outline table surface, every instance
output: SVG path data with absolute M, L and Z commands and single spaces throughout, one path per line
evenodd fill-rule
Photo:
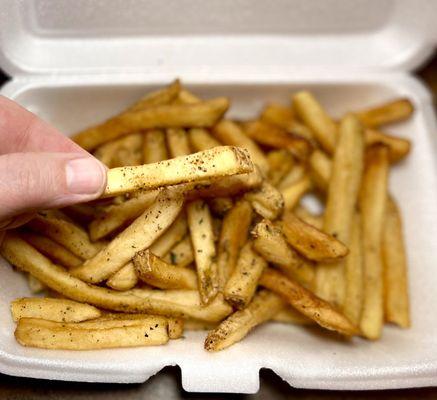
M 437 399 L 437 388 L 428 388 L 369 392 L 323 391 L 296 389 L 291 387 L 279 377 L 270 370 L 264 369 L 260 371 L 260 389 L 257 394 L 249 395 L 235 395 L 192 393 L 185 392 L 181 386 L 181 375 L 179 367 L 167 367 L 143 384 L 118 385 L 114 384 L 78 383 L 55 381 L 49 381 L 11 377 L 0 374 L 0 399 L 15 400 L 33 399 L 56 400 L 97 400 L 110 398 L 127 400 L 148 399 L 148 398 L 169 400 L 178 399 L 276 399 L 328 400 L 339 399 L 345 400 L 352 399 L 382 399 L 386 400 L 397 399 Z M 427 65 L 417 72 L 418 76 L 425 81 L 437 100 L 437 55 Z M 6 79 L 0 72 L 0 85 Z

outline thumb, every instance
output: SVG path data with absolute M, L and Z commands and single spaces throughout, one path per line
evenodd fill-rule
M 88 155 L 69 153 L 13 153 L 0 156 L 0 221 L 13 217 L 20 214 L 34 211 L 40 209 L 64 206 L 79 202 L 83 202 L 98 198 L 103 191 L 106 183 L 106 168 L 96 159 Z

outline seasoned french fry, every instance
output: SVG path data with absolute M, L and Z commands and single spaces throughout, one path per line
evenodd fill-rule
M 201 127 L 209 127 L 215 124 L 222 116 L 226 111 L 229 105 L 229 101 L 225 98 L 216 98 L 216 99 L 188 105 L 172 104 L 159 105 L 145 108 L 140 110 L 128 111 L 110 119 L 101 124 L 78 133 L 72 137 L 74 141 L 86 150 L 92 150 L 102 144 L 130 133 L 149 129 L 160 128 Z
M 300 164 L 295 164 L 290 170 L 280 181 L 277 186 L 280 191 L 289 187 L 295 184 L 303 178 L 305 177 L 306 173 L 306 168 L 303 164 L 299 163 Z
M 147 190 L 154 189 L 158 187 L 191 182 L 197 182 L 208 179 L 250 172 L 254 169 L 248 153 L 244 149 L 228 146 L 222 146 L 208 150 L 156 163 L 133 167 L 114 168 L 109 170 L 107 174 L 107 185 L 104 194 L 106 197 L 113 196 L 138 190 Z
M 314 321 L 321 326 L 329 330 L 332 330 L 344 335 L 356 335 L 359 331 L 357 327 L 351 323 L 348 318 L 343 315 L 327 302 L 319 298 L 311 292 L 296 282 L 275 270 L 268 268 L 263 273 L 260 279 L 260 285 L 281 296 L 284 300 L 301 313 Z
M 251 233 L 253 240 L 253 246 L 256 251 L 269 262 L 274 264 L 280 268 L 286 275 L 296 279 L 300 283 L 306 286 L 310 285 L 314 277 L 314 268 L 308 263 L 303 260 L 287 243 L 280 228 L 276 226 L 270 221 L 265 219 L 257 223 Z
M 29 274 L 28 274 L 27 278 L 27 282 L 31 293 L 35 294 L 43 292 L 47 287 L 43 284 L 36 278 L 33 276 Z
M 386 211 L 383 231 L 382 252 L 384 271 L 384 302 L 385 318 L 388 322 L 392 322 L 403 328 L 408 328 L 410 325 L 410 317 L 408 287 L 407 272 L 407 260 L 403 237 L 401 217 L 397 206 L 393 199 L 389 198 Z
M 215 197 L 217 198 L 212 198 L 207 200 L 207 202 L 211 211 L 214 215 L 221 216 L 225 215 L 227 211 L 229 211 L 233 206 L 233 202 L 232 198 L 228 197 Z
M 187 205 L 187 211 L 188 223 L 193 247 L 198 279 L 198 285 L 202 303 L 207 304 L 212 301 L 218 292 L 219 280 L 216 259 L 216 253 L 211 215 L 207 204 L 201 200 L 196 200 Z
M 356 115 L 362 124 L 371 128 L 401 121 L 409 118 L 412 114 L 414 110 L 414 107 L 410 100 L 406 99 L 398 99 L 363 111 L 357 112 Z
M 16 340 L 23 346 L 35 347 L 47 349 L 82 350 L 87 350 L 120 347 L 125 347 L 159 345 L 166 344 L 169 338 L 168 333 L 168 323 L 156 323 L 154 317 L 149 320 L 134 320 L 132 324 L 128 324 L 124 321 L 118 321 L 120 327 L 106 328 L 92 328 L 80 325 L 83 323 L 68 324 L 59 322 L 47 321 L 42 319 L 24 318 L 19 320 L 15 333 Z
M 282 149 L 286 149 L 299 159 L 306 159 L 308 156 L 311 149 L 310 143 L 302 137 L 289 133 L 278 127 L 261 121 L 252 121 L 244 124 L 244 132 L 252 139 L 256 142 L 262 145 L 274 148 Z
M 133 262 L 137 273 L 140 280 L 152 286 L 163 289 L 197 289 L 197 275 L 193 270 L 185 267 L 178 267 L 167 263 L 148 250 L 138 252 L 134 257 Z
M 312 184 L 310 178 L 305 174 L 300 180 L 291 185 L 280 190 L 284 201 L 284 209 L 288 210 L 292 210 L 298 205 L 300 200 L 302 196 L 306 193 L 312 188 Z
M 200 128 L 193 128 L 189 130 L 188 134 L 191 147 L 196 151 L 201 151 L 216 147 L 221 146 L 221 143 L 214 138 L 206 129 Z
M 386 145 L 388 148 L 389 154 L 389 158 L 390 162 L 394 163 L 399 161 L 406 157 L 410 153 L 411 144 L 409 140 L 402 138 L 394 136 L 389 135 L 374 129 L 365 129 L 365 142 L 368 147 L 374 144 L 380 143 Z
M 76 256 L 82 259 L 88 259 L 94 256 L 101 248 L 101 244 L 91 242 L 87 233 L 85 230 L 77 225 L 60 218 L 53 218 L 49 215 L 45 215 L 44 213 L 40 213 L 25 225 L 35 232 L 47 236 L 55 242 L 63 246 Z
M 290 307 L 285 307 L 276 314 L 272 319 L 272 321 L 290 324 L 301 325 L 310 325 L 314 324 L 314 321 L 306 317 L 294 309 Z
M 294 119 L 294 114 L 292 108 L 276 103 L 271 103 L 266 105 L 261 114 L 260 117 L 261 120 L 267 123 L 275 125 L 284 129 L 288 131 L 292 129 L 291 127 L 293 123 Z
M 286 150 L 273 150 L 268 153 L 267 158 L 270 167 L 268 177 L 271 184 L 275 186 L 288 174 L 295 164 L 294 159 L 290 152 Z
M 181 90 L 181 86 L 179 80 L 175 80 L 168 86 L 162 89 L 152 92 L 148 94 L 128 108 L 127 111 L 136 111 L 144 109 L 148 107 L 158 106 L 159 105 L 168 104 L 177 98 Z
M 49 258 L 54 262 L 59 264 L 67 268 L 73 268 L 78 266 L 82 264 L 82 260 L 70 251 L 65 248 L 54 241 L 46 237 L 36 234 L 29 232 L 25 232 L 21 234 L 25 240 L 33 246 L 43 254 Z
M 356 208 L 358 194 L 362 177 L 364 145 L 363 132 L 360 122 L 352 115 L 348 114 L 341 120 L 337 147 L 335 151 L 324 216 L 323 231 L 335 237 L 345 245 L 349 246 L 350 242 L 352 223 Z M 334 265 L 332 263 L 319 265 L 316 274 L 316 292 L 318 296 L 341 308 L 343 307 L 346 288 L 344 261 L 340 261 Z
M 242 339 L 255 327 L 273 318 L 283 306 L 283 301 L 275 294 L 265 290 L 258 292 L 248 306 L 244 309 L 236 312 L 231 315 L 216 328 L 208 333 L 204 346 L 207 351 L 217 351 L 222 350 L 236 343 Z
M 337 127 L 335 123 L 326 112 L 321 105 L 310 92 L 303 91 L 293 95 L 293 106 L 297 114 L 312 131 L 316 140 L 320 143 L 321 147 L 330 154 L 334 153 L 337 136 Z
M 166 145 L 165 134 L 162 130 L 154 129 L 145 132 L 143 142 L 143 160 L 145 164 L 154 163 L 162 161 L 168 159 L 168 153 Z
M 250 192 L 246 193 L 245 198 L 249 201 L 256 212 L 260 215 L 265 218 L 275 220 L 282 213 L 284 206 L 284 200 L 281 193 L 272 185 L 266 181 L 264 181 L 259 189 L 254 190 Z
M 159 191 L 158 189 L 154 190 L 142 192 L 136 196 L 120 204 L 112 205 L 98 214 L 96 218 L 91 222 L 88 228 L 91 240 L 96 241 L 101 239 L 117 231 L 126 227 L 130 223 L 138 217 L 155 201 Z
M 245 308 L 252 299 L 256 290 L 259 278 L 264 270 L 267 266 L 267 262 L 252 249 L 252 243 L 248 241 L 241 251 L 234 270 L 228 280 L 224 289 L 224 295 L 226 300 L 237 309 Z
M 311 155 L 309 159 L 310 173 L 311 177 L 318 189 L 320 189 L 325 192 L 328 192 L 329 182 L 332 171 L 332 162 L 328 156 L 323 151 L 319 150 L 315 150 Z
M 304 207 L 302 206 L 298 206 L 294 211 L 295 215 L 305 222 L 306 223 L 313 226 L 319 230 L 323 231 L 323 215 L 317 215 L 312 213 Z
M 111 288 L 117 290 L 121 291 L 125 291 L 131 289 L 137 285 L 138 281 L 138 277 L 132 262 L 129 262 L 123 267 L 114 274 L 106 281 L 106 285 Z
M 219 321 L 228 315 L 232 310 L 220 295 L 206 307 L 202 305 L 197 291 L 161 291 L 141 289 L 133 289 L 129 292 L 122 293 L 109 289 L 85 283 L 54 264 L 31 246 L 12 232 L 7 232 L 0 248 L 2 256 L 12 264 L 24 271 L 30 273 L 53 290 L 73 300 L 86 303 L 105 309 L 123 312 L 148 313 L 178 317 L 182 316 L 209 321 Z
M 180 318 L 169 318 L 168 321 L 168 334 L 170 339 L 178 339 L 182 337 L 183 336 L 184 328 L 184 320 Z
M 219 141 L 227 145 L 238 146 L 247 149 L 253 162 L 258 166 L 263 174 L 267 174 L 269 167 L 268 162 L 264 154 L 257 144 L 243 132 L 243 130 L 234 122 L 227 120 L 221 120 L 214 128 L 212 132 Z
M 171 249 L 163 258 L 165 262 L 175 265 L 178 267 L 186 267 L 194 261 L 194 254 L 192 246 L 190 237 L 186 235 L 186 237 L 174 246 Z
M 143 135 L 141 132 L 137 132 L 118 139 L 113 142 L 118 142 L 118 145 L 110 167 L 114 167 L 133 166 L 143 164 L 143 154 L 142 150 L 143 146 Z
M 14 322 L 23 318 L 40 318 L 46 320 L 61 322 L 79 322 L 100 317 L 102 313 L 96 307 L 86 304 L 79 303 L 71 300 L 54 298 L 20 298 L 15 300 L 11 304 L 11 311 Z
M 127 263 L 132 259 L 136 252 L 146 248 L 153 244 L 159 236 L 161 236 L 177 217 L 183 206 L 183 197 L 179 192 L 164 190 L 158 196 L 155 203 L 151 205 L 148 209 L 104 248 L 92 258 L 88 260 L 81 266 L 73 270 L 72 273 L 79 278 L 87 282 L 97 283 L 102 281 L 118 271 Z
M 183 211 L 170 226 L 163 235 L 160 236 L 150 247 L 150 251 L 154 254 L 159 257 L 163 257 L 179 242 L 185 237 L 188 231 L 188 227 L 186 215 Z
M 243 246 L 247 239 L 249 227 L 252 219 L 252 208 L 249 202 L 244 200 L 240 200 L 234 205 L 232 209 L 228 211 L 224 218 L 220 234 L 218 246 L 218 256 L 217 260 L 219 279 L 219 284 L 221 289 L 224 287 L 229 277 L 233 271 L 237 261 L 238 255 L 242 246 Z
M 187 155 L 192 153 L 188 139 L 185 129 L 177 128 L 167 129 L 166 132 L 167 147 L 168 147 L 171 158 L 179 157 L 182 156 Z
M 381 255 L 381 245 L 387 199 L 388 169 L 388 149 L 382 145 L 377 145 L 366 150 L 365 169 L 359 200 L 359 204 L 362 216 L 361 222 L 362 226 L 363 255 L 364 269 L 364 293 L 363 308 L 360 325 L 362 333 L 368 339 L 378 339 L 381 334 L 384 316 L 383 269 Z
M 322 261 L 333 261 L 345 257 L 348 253 L 347 247 L 333 236 L 327 234 L 308 224 L 301 220 L 291 212 L 287 211 L 283 216 L 281 226 L 284 234 L 289 244 L 298 252 L 310 260 L 321 262 Z
M 359 214 L 357 212 L 353 221 L 351 236 L 351 241 L 349 247 L 350 250 L 348 255 L 345 260 L 345 273 L 346 289 L 344 301 L 343 312 L 355 325 L 359 325 L 360 321 L 363 303 L 363 267 L 362 252 L 361 229 L 361 223 Z

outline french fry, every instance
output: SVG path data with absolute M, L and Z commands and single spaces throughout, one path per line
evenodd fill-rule
M 84 149 L 90 151 L 102 144 L 130 133 L 149 129 L 160 128 L 201 127 L 209 127 L 215 124 L 223 115 L 226 111 L 229 105 L 229 101 L 225 98 L 218 98 L 194 104 L 185 105 L 177 104 L 168 104 L 149 107 L 139 110 L 129 111 L 112 118 L 101 124 L 78 133 L 71 138 Z
M 381 255 L 381 245 L 387 199 L 388 169 L 388 149 L 382 145 L 377 145 L 366 150 L 365 167 L 359 201 L 361 214 L 364 272 L 364 291 L 363 308 L 360 325 L 362 333 L 367 339 L 378 339 L 381 334 L 384 316 L 383 271 Z
M 389 198 L 386 211 L 383 231 L 382 250 L 382 254 L 384 269 L 384 302 L 385 318 L 388 322 L 392 322 L 403 328 L 408 328 L 410 325 L 410 317 L 408 287 L 407 272 L 407 260 L 403 237 L 401 217 L 397 206 L 393 199 Z
M 227 212 L 223 220 L 218 245 L 218 255 L 217 262 L 219 278 L 219 284 L 221 289 L 224 287 L 235 267 L 240 250 L 246 241 L 247 240 L 248 232 L 252 219 L 252 208 L 249 202 L 244 200 L 240 200 L 234 205 L 232 209 Z
M 346 317 L 338 311 L 331 305 L 327 302 L 319 298 L 311 292 L 296 282 L 275 270 L 268 268 L 263 273 L 260 279 L 260 285 L 279 295 L 289 304 L 302 314 L 311 319 L 321 326 L 326 329 L 335 331 L 343 335 L 355 335 L 359 333 L 358 328 Z
M 308 192 L 312 188 L 312 184 L 310 179 L 306 174 L 302 178 L 293 184 L 280 190 L 284 201 L 284 209 L 288 210 L 292 210 L 298 205 L 300 200 L 302 196 Z
M 143 160 L 145 164 L 154 163 L 162 161 L 168 159 L 168 153 L 166 145 L 166 140 L 164 131 L 158 129 L 154 129 L 145 132 L 143 142 Z
M 267 159 L 270 167 L 268 177 L 270 182 L 273 186 L 277 186 L 280 181 L 288 174 L 295 164 L 294 159 L 290 152 L 282 149 L 283 150 L 275 150 L 268 152 Z
M 295 117 L 292 108 L 276 103 L 271 103 L 266 105 L 261 114 L 260 119 L 265 122 L 282 128 L 288 131 L 292 129 L 292 125 Z
M 268 182 L 264 181 L 259 189 L 254 190 L 250 192 L 246 193 L 245 197 L 251 204 L 254 210 L 260 215 L 265 218 L 275 220 L 282 213 L 284 206 L 284 200 L 280 192 L 272 185 Z
M 113 141 L 104 144 L 95 151 L 94 156 L 97 158 L 109 168 L 142 164 L 143 158 L 142 152 L 143 140 L 143 133 L 136 132 L 125 136 Z
M 128 324 L 123 321 L 119 321 L 120 326 L 111 328 L 87 328 L 81 325 L 81 323 L 70 324 L 58 322 L 48 321 L 41 319 L 25 318 L 19 320 L 15 333 L 16 340 L 23 346 L 51 349 L 76 350 L 88 350 L 121 347 L 161 345 L 167 343 L 169 339 L 168 332 L 168 323 L 157 323 L 153 317 L 150 321 L 144 320 L 134 320 L 132 324 Z
M 314 268 L 308 263 L 303 260 L 287 243 L 280 228 L 276 226 L 270 221 L 265 219 L 257 223 L 251 233 L 253 240 L 253 247 L 264 259 L 280 268 L 287 276 L 290 276 L 305 286 L 309 286 L 314 278 Z
M 328 192 L 329 183 L 332 172 L 332 162 L 330 158 L 323 151 L 319 150 L 315 150 L 311 155 L 309 159 L 310 175 L 316 186 L 316 187 L 324 192 Z
M 184 320 L 181 318 L 168 318 L 168 334 L 170 339 L 178 339 L 182 337 L 183 337 L 184 327 Z
M 317 215 L 312 213 L 304 207 L 302 206 L 298 206 L 294 211 L 295 215 L 301 219 L 303 221 L 308 224 L 313 226 L 319 230 L 323 231 L 323 215 Z
M 165 231 L 173 222 L 177 217 L 181 210 L 183 205 L 183 198 L 180 193 L 168 190 L 164 190 L 158 196 L 155 203 L 151 205 L 148 209 L 104 248 L 81 266 L 72 270 L 72 273 L 79 278 L 87 282 L 98 283 L 106 279 L 119 270 L 127 263 L 131 260 L 135 253 L 152 245 Z
M 89 204 L 76 204 L 63 208 L 61 211 L 74 221 L 76 221 L 82 225 L 88 225 L 95 217 L 100 210 L 100 207 L 96 206 L 93 206 Z
M 29 274 L 27 276 L 27 281 L 29 289 L 30 289 L 31 293 L 35 294 L 43 292 L 47 287 L 43 284 L 36 278 Z
M 295 164 L 285 176 L 281 179 L 277 185 L 278 189 L 281 191 L 295 184 L 303 178 L 305 177 L 306 173 L 306 167 L 301 163 L 297 164 Z
M 176 265 L 178 267 L 186 267 L 194 261 L 194 254 L 192 246 L 190 237 L 186 235 L 186 237 L 174 246 L 171 249 L 163 258 L 164 261 L 170 264 Z
M 129 262 L 123 267 L 114 274 L 106 281 L 106 285 L 111 288 L 117 290 L 121 291 L 125 291 L 131 289 L 137 285 L 138 281 L 138 277 L 132 262 Z
M 182 89 L 179 93 L 178 97 L 175 101 L 180 103 L 181 104 L 194 104 L 198 103 L 202 100 L 201 99 L 186 89 Z
M 379 127 L 383 125 L 399 122 L 409 118 L 412 114 L 414 110 L 414 107 L 410 100 L 406 99 L 398 99 L 366 110 L 355 113 L 360 122 L 367 127 L 373 128 L 374 127 Z
M 356 212 L 353 222 L 351 236 L 351 241 L 349 247 L 350 250 L 348 255 L 345 260 L 345 273 L 346 289 L 344 301 L 343 312 L 355 325 L 359 325 L 360 321 L 363 303 L 363 265 L 362 252 L 361 229 L 361 223 L 359 214 Z
M 364 146 L 363 131 L 360 123 L 353 115 L 348 114 L 341 120 L 337 147 L 335 151 L 325 209 L 323 231 L 335 237 L 345 245 L 349 246 L 354 215 L 363 172 L 363 160 Z M 341 308 L 343 307 L 346 288 L 344 261 L 340 261 L 334 265 L 332 263 L 319 265 L 316 274 L 316 292 L 318 296 Z
M 152 286 L 162 289 L 197 289 L 197 275 L 193 270 L 185 267 L 179 267 L 167 263 L 148 250 L 138 252 L 134 257 L 133 262 L 137 273 L 140 280 Z
M 272 319 L 272 321 L 277 322 L 298 325 L 310 325 L 314 324 L 314 321 L 306 317 L 294 309 L 290 307 L 286 307 L 279 311 Z
M 11 302 L 11 311 L 14 322 L 23 318 L 40 318 L 46 320 L 61 322 L 79 322 L 100 317 L 102 313 L 96 307 L 86 304 L 79 303 L 71 300 L 54 298 L 20 298 Z
M 101 244 L 97 243 L 92 243 L 87 233 L 83 228 L 64 219 L 52 217 L 43 213 L 39 213 L 37 216 L 26 224 L 32 231 L 47 236 L 55 242 L 63 246 L 76 256 L 82 259 L 88 259 L 94 256 L 101 248 Z
M 169 104 L 178 97 L 181 90 L 181 86 L 179 80 L 176 79 L 168 86 L 162 89 L 152 92 L 148 94 L 128 108 L 127 111 L 136 111 L 141 110 L 146 108 L 160 105 Z
M 203 151 L 212 148 L 216 147 L 221 146 L 221 143 L 212 136 L 206 129 L 202 128 L 193 128 L 188 131 L 189 141 L 192 148 L 196 151 Z
M 204 346 L 207 351 L 217 351 L 222 350 L 240 341 L 255 327 L 271 319 L 283 306 L 283 301 L 275 294 L 265 290 L 258 292 L 247 307 L 232 314 L 217 327 L 208 333 Z
M 198 279 L 198 286 L 203 305 L 211 302 L 217 294 L 219 285 L 218 271 L 216 261 L 216 253 L 211 215 L 207 204 L 201 200 L 197 200 L 188 204 L 186 208 L 187 212 L 188 222 L 194 253 L 195 260 Z
M 168 147 L 171 158 L 174 158 L 190 154 L 192 153 L 188 139 L 185 129 L 177 128 L 167 129 L 166 134 L 167 147 Z
M 306 159 L 308 156 L 311 149 L 310 143 L 302 137 L 289 133 L 278 127 L 261 121 L 252 121 L 244 124 L 244 133 L 256 142 L 264 146 L 281 149 L 286 149 L 299 159 Z
M 57 266 L 14 233 L 8 231 L 1 245 L 0 250 L 3 257 L 18 268 L 31 274 L 56 292 L 61 293 L 68 298 L 104 309 L 122 312 L 147 313 L 179 317 L 182 316 L 209 321 L 219 321 L 228 315 L 232 310 L 220 295 L 206 307 L 202 305 L 197 291 L 161 291 L 141 289 L 133 289 L 129 292 L 120 292 L 86 283 Z
M 255 164 L 260 168 L 263 175 L 267 174 L 269 167 L 268 162 L 264 154 L 257 144 L 243 132 L 243 131 L 235 122 L 227 120 L 221 120 L 214 128 L 212 132 L 215 137 L 221 142 L 225 144 L 244 148 L 248 151 L 253 162 Z
M 183 183 L 198 182 L 203 180 L 250 172 L 254 169 L 248 153 L 244 149 L 228 146 L 222 146 L 208 150 L 156 163 L 133 167 L 127 167 L 115 168 L 108 170 L 107 177 L 107 185 L 104 194 L 107 197 L 127 193 L 138 190 L 148 190 L 160 187 Z
M 303 91 L 293 95 L 293 107 L 297 114 L 306 125 L 310 128 L 314 135 L 314 137 L 319 143 L 324 150 L 330 154 L 334 154 L 337 136 L 337 127 L 335 123 L 326 112 L 321 105 L 310 92 Z
M 78 266 L 82 264 L 82 260 L 70 251 L 65 248 L 54 241 L 46 237 L 36 234 L 29 232 L 23 232 L 22 236 L 27 242 L 33 246 L 43 254 L 49 258 L 54 262 L 59 264 L 67 268 L 73 268 Z
M 217 198 L 212 198 L 207 200 L 208 205 L 211 211 L 214 215 L 220 216 L 224 216 L 226 213 L 228 211 L 234 206 L 232 198 L 228 197 L 215 197 Z
M 411 144 L 409 140 L 402 138 L 394 136 L 389 135 L 374 129 L 365 129 L 365 142 L 367 147 L 371 146 L 378 143 L 386 145 L 388 147 L 389 155 L 389 159 L 392 164 L 399 161 L 406 157 L 409 153 L 411 148 Z
M 107 236 L 124 228 L 138 217 L 155 201 L 159 191 L 158 189 L 155 190 L 142 192 L 128 200 L 120 204 L 112 205 L 107 208 L 102 212 L 100 212 L 97 216 L 89 225 L 89 233 L 92 241 L 96 241 L 106 237 Z
M 333 236 L 329 235 L 306 223 L 300 219 L 291 212 L 287 211 L 282 218 L 281 227 L 287 241 L 295 250 L 308 259 L 319 262 L 326 261 L 333 261 L 345 257 L 348 253 L 347 247 Z
M 263 271 L 267 266 L 267 262 L 252 249 L 252 242 L 247 242 L 245 246 L 241 250 L 238 260 L 234 269 L 228 280 L 224 289 L 224 295 L 226 300 L 237 309 L 244 309 L 252 299 L 255 293 L 258 283 L 258 281 Z

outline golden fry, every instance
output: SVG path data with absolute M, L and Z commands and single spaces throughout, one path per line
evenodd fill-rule
M 329 182 L 331 177 L 332 171 L 332 162 L 330 158 L 323 151 L 319 150 L 315 150 L 311 155 L 309 159 L 310 174 L 317 188 L 323 191 L 323 192 L 327 192 L 329 187 Z
M 138 281 L 138 277 L 132 262 L 129 262 L 123 267 L 114 274 L 106 281 L 106 285 L 111 288 L 117 290 L 121 291 L 125 291 L 131 289 L 137 285 Z
M 270 167 L 268 177 L 270 182 L 273 186 L 277 186 L 282 179 L 289 173 L 295 164 L 294 159 L 290 152 L 286 150 L 280 149 L 282 150 L 273 150 L 268 153 L 267 158 Z
M 188 134 L 191 147 L 196 151 L 203 151 L 212 148 L 216 147 L 221 146 L 221 143 L 212 136 L 206 129 L 200 128 L 193 128 L 189 130 Z
M 163 258 L 165 262 L 175 265 L 178 267 L 186 267 L 194 261 L 194 254 L 192 246 L 190 237 L 186 235 L 186 237 L 174 246 L 171 249 Z
M 272 185 L 266 181 L 264 181 L 259 189 L 254 190 L 250 192 L 246 193 L 245 197 L 251 204 L 254 210 L 260 215 L 265 218 L 273 220 L 277 218 L 282 213 L 284 206 L 284 200 L 281 193 Z
M 300 200 L 302 196 L 308 192 L 312 188 L 312 184 L 310 179 L 306 174 L 302 178 L 293 184 L 280 190 L 284 201 L 284 208 L 287 210 L 292 210 L 298 205 Z
M 143 142 L 143 158 L 144 164 L 154 163 L 162 161 L 168 159 L 168 153 L 166 145 L 165 134 L 162 130 L 154 129 L 145 132 Z
M 190 154 L 192 153 L 188 139 L 187 133 L 186 133 L 185 129 L 178 128 L 166 129 L 166 136 L 167 144 L 171 158 L 174 158 Z
M 386 145 L 388 147 L 389 157 L 390 162 L 394 163 L 399 161 L 406 157 L 409 153 L 411 148 L 411 144 L 409 140 L 402 138 L 394 136 L 389 135 L 374 129 L 365 129 L 365 142 L 367 147 L 371 146 L 378 143 Z

